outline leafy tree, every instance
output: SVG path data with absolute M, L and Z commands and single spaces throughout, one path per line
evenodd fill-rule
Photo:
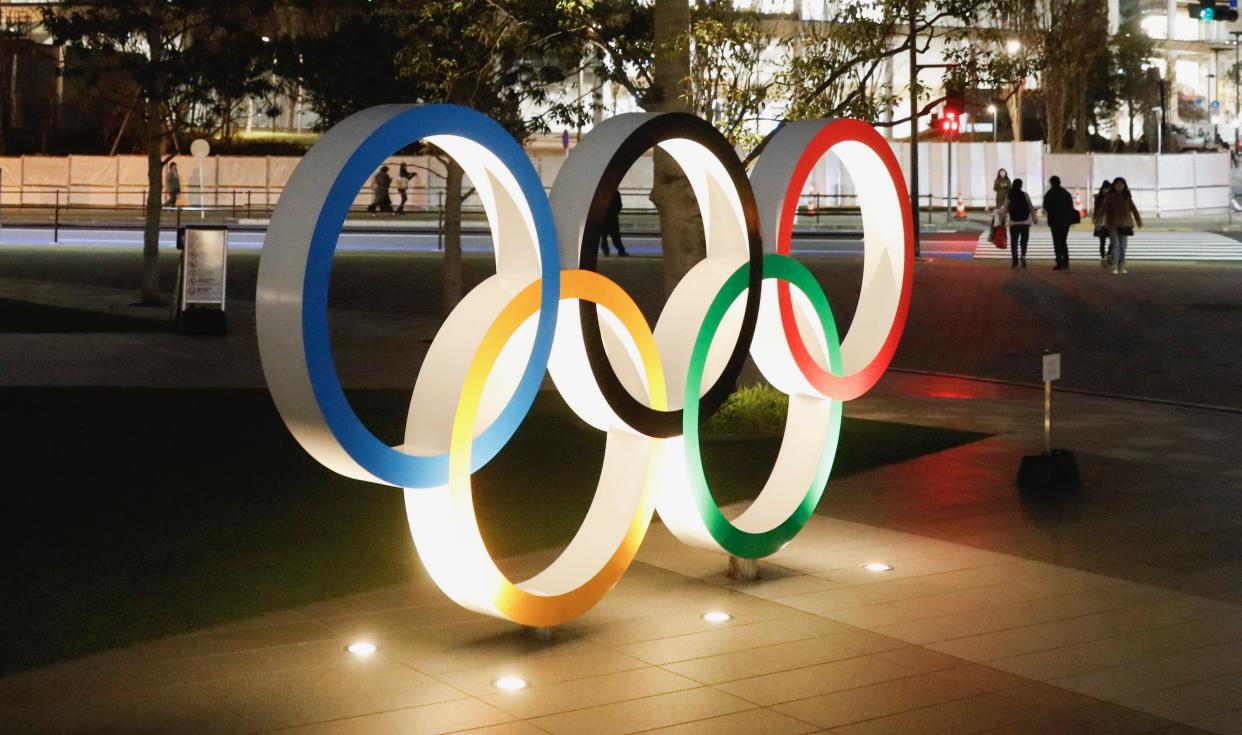
M 1149 59 L 1154 55 L 1154 42 L 1142 29 L 1135 17 L 1121 24 L 1110 46 L 1110 89 L 1112 101 L 1104 105 L 1105 109 L 1114 110 L 1124 106 L 1128 117 L 1128 140 L 1135 141 L 1134 121 L 1140 111 L 1145 120 L 1151 117 L 1151 109 L 1159 103 L 1159 87 L 1152 84 L 1147 68 Z
M 270 81 L 265 69 L 270 58 L 256 29 L 268 5 L 261 0 L 245 3 L 227 3 L 216 0 L 110 0 L 106 3 L 84 1 L 53 4 L 42 9 L 44 23 L 56 43 L 85 47 L 93 51 L 93 64 L 74 68 L 88 86 L 92 76 L 122 73 L 133 79 L 138 89 L 137 97 L 111 100 L 114 105 L 128 107 L 142 123 L 149 169 L 144 233 L 142 295 L 143 304 L 159 304 L 161 293 L 158 268 L 158 244 L 163 192 L 163 166 L 172 155 L 165 152 L 170 142 L 175 150 L 179 132 L 187 128 L 189 112 L 198 105 L 218 109 L 219 101 L 260 93 Z
M 550 93 L 574 71 L 582 50 L 562 29 L 556 0 L 423 0 L 415 4 L 398 0 L 325 2 L 301 2 L 302 13 L 322 16 L 318 24 L 308 22 L 306 32 L 281 40 L 282 56 L 281 73 L 301 80 L 325 126 L 333 124 L 349 114 L 377 104 L 446 102 L 471 107 L 496 119 L 522 141 L 533 132 L 547 131 L 551 122 L 578 122 L 585 113 L 581 105 L 555 102 Z M 443 295 L 446 313 L 460 300 L 463 291 L 461 235 L 463 169 L 448 157 L 441 155 L 446 171 Z
M 734 141 L 751 147 L 748 162 L 760 152 L 758 116 L 774 102 L 785 105 L 780 121 L 805 118 L 853 116 L 887 126 L 910 122 L 909 116 L 881 120 L 896 100 L 893 88 L 883 78 L 886 61 L 907 56 L 913 43 L 923 52 L 939 41 L 955 68 L 949 76 L 965 85 L 987 84 L 1017 91 L 1033 65 L 980 42 L 989 39 L 979 22 L 1007 8 L 1006 4 L 1033 0 L 885 0 L 836 3 L 832 20 L 808 23 L 792 17 L 761 15 L 728 0 L 576 0 L 561 0 L 568 26 L 588 48 L 586 63 L 597 78 L 624 87 L 643 109 L 652 110 L 683 109 L 710 119 Z M 705 252 L 701 224 L 688 185 L 678 184 L 679 197 L 668 195 L 677 174 L 660 150 L 656 151 L 656 184 L 651 196 L 660 214 L 664 250 L 666 287 L 670 289 Z M 944 98 L 922 99 L 918 117 L 929 114 Z M 913 4 L 916 34 L 911 38 L 908 19 Z
M 1047 34 L 1047 19 L 1044 0 L 991 0 L 989 11 L 981 16 L 977 31 L 979 40 L 989 60 L 983 75 L 984 83 L 998 91 L 1007 111 L 1014 141 L 1024 140 L 1023 123 L 1027 81 L 1043 69 L 1045 64 L 1045 42 Z
M 1090 101 L 1092 87 L 1089 80 L 1106 83 L 1109 78 L 1109 48 L 1104 39 L 1108 39 L 1108 20 L 1106 8 L 1096 0 L 1047 0 L 1047 22 L 1044 35 L 1044 62 L 1041 76 L 1046 114 L 1048 144 L 1055 153 L 1064 150 L 1066 131 L 1072 125 L 1074 132 L 1074 151 L 1085 152 L 1089 147 L 1089 127 L 1095 121 L 1094 108 Z

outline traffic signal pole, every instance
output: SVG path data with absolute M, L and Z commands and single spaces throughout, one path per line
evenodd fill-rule
M 917 20 L 920 0 L 909 0 L 908 6 L 909 14 L 909 42 L 911 147 L 910 152 L 910 189 L 914 242 L 914 251 L 917 258 L 920 254 L 919 185 L 918 101 Z
M 948 136 L 946 140 L 947 156 L 947 173 L 946 196 L 946 219 L 951 222 L 953 218 L 953 194 L 952 190 L 953 178 L 953 158 L 954 136 Z

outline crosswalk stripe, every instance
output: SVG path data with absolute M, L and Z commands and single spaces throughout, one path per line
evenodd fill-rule
M 1215 233 L 1195 232 L 1166 232 L 1146 234 L 1141 232 L 1129 240 L 1127 247 L 1127 260 L 1197 260 L 1242 261 L 1242 242 Z M 1068 248 L 1071 260 L 1075 258 L 1099 259 L 1099 241 L 1095 236 L 1084 233 L 1071 233 L 1068 239 Z M 1027 259 L 1053 259 L 1054 253 L 1050 232 L 1044 231 L 1032 231 L 1027 252 Z M 982 233 L 973 257 L 983 259 L 1007 259 L 1011 257 L 1009 248 L 1001 249 L 995 247 Z

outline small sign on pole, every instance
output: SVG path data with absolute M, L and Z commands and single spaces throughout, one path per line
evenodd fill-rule
M 1061 357 L 1060 353 L 1045 353 L 1042 358 L 1043 376 L 1043 382 L 1048 383 L 1061 379 Z
M 1042 360 L 1043 381 L 1045 388 L 1044 415 L 1044 425 L 1045 453 L 1051 453 L 1051 394 L 1052 382 L 1061 378 L 1061 366 L 1060 353 L 1044 353 Z
M 1023 457 L 1018 474 L 1018 483 L 1020 487 L 1060 488 L 1077 487 L 1079 480 L 1077 465 L 1073 453 L 1062 449 L 1053 450 L 1051 440 L 1051 409 L 1052 383 L 1061 378 L 1061 354 L 1049 351 L 1042 354 L 1042 376 L 1044 387 L 1044 450 L 1042 454 Z
M 181 257 L 178 275 L 177 308 L 175 319 L 182 331 L 197 333 L 222 333 L 226 331 L 225 315 L 227 276 L 227 228 L 216 226 L 186 226 L 179 229 L 177 242 Z

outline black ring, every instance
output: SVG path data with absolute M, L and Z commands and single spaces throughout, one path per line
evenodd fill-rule
M 665 140 L 684 139 L 701 145 L 719 160 L 730 177 L 739 197 L 747 230 L 749 271 L 748 286 L 741 329 L 737 341 L 720 377 L 700 400 L 700 420 L 705 420 L 716 412 L 734 390 L 753 341 L 760 305 L 763 256 L 757 204 L 745 170 L 728 140 L 706 121 L 688 113 L 666 113 L 654 117 L 637 127 L 619 146 L 600 178 L 584 222 L 578 267 L 597 272 L 599 241 L 610 204 L 625 174 L 642 155 Z M 621 420 L 637 431 L 654 438 L 667 438 L 682 434 L 682 409 L 661 411 L 649 407 L 633 397 L 624 386 L 610 363 L 602 341 L 596 305 L 583 301 L 579 304 L 583 341 L 591 371 L 605 401 Z

